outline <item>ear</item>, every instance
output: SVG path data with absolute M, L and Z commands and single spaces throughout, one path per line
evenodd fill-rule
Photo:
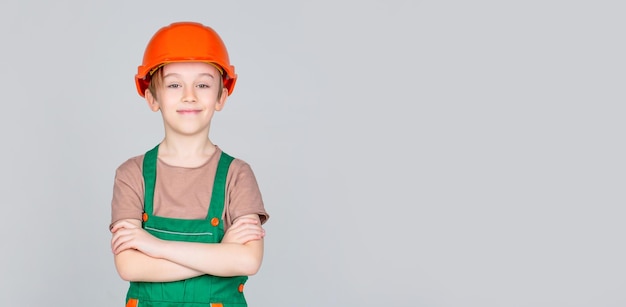
M 149 89 L 146 89 L 144 95 L 146 101 L 150 109 L 154 112 L 158 111 L 160 108 L 160 107 L 157 100 L 155 98 L 151 93 Z
M 223 109 L 227 99 L 228 95 L 228 90 L 225 88 L 224 87 L 221 96 L 218 100 L 215 105 L 215 109 L 216 111 L 220 111 Z

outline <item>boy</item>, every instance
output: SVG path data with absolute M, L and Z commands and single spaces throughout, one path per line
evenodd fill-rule
M 199 23 L 179 22 L 162 28 L 154 34 L 145 51 L 143 61 L 135 78 L 138 94 L 145 98 L 151 111 L 161 111 L 165 132 L 164 139 L 155 147 L 143 155 L 131 158 L 117 168 L 112 201 L 111 243 L 117 270 L 121 278 L 131 282 L 126 298 L 126 306 L 247 306 L 242 292 L 247 276 L 257 273 L 262 262 L 264 230 L 261 226 L 268 218 L 254 174 L 247 163 L 226 154 L 209 139 L 210 123 L 215 111 L 222 111 L 228 95 L 232 94 L 237 77 L 221 38 L 214 30 Z

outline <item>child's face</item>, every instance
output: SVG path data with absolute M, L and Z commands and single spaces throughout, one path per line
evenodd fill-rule
M 226 91 L 218 98 L 221 75 L 215 67 L 206 63 L 192 62 L 166 64 L 163 68 L 163 78 L 161 86 L 156 89 L 158 100 L 146 90 L 146 99 L 150 107 L 154 111 L 160 110 L 165 124 L 166 132 L 183 135 L 208 134 L 211 119 L 215 111 L 219 111 L 223 108 L 227 95 Z

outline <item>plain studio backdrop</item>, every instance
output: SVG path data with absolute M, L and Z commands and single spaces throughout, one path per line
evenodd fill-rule
M 9 1 L 0 4 L 2 106 L 0 110 L 2 238 L 0 274 L 0 306 L 123 306 L 127 285 L 116 273 L 110 248 L 110 204 L 115 169 L 124 161 L 155 146 L 164 135 L 160 114 L 151 112 L 135 90 L 133 78 L 147 42 L 157 29 L 172 22 L 186 20 L 203 22 L 217 30 L 226 43 L 240 79 L 224 110 L 215 115 L 210 138 L 226 151 L 252 164 L 271 218 L 267 224 L 266 253 L 261 271 L 247 282 L 246 293 L 250 306 L 612 306 L 626 306 L 625 193 L 626 177 L 624 135 L 625 128 L 626 58 L 624 1 L 85 1 Z

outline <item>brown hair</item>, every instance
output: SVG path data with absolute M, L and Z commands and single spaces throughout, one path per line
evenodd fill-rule
M 150 74 L 149 84 L 148 89 L 154 98 L 157 99 L 157 89 L 161 87 L 163 83 L 163 66 L 158 67 L 154 72 Z M 220 99 L 223 93 L 224 87 L 224 83 L 222 75 L 219 79 L 218 95 L 217 96 L 218 100 Z

